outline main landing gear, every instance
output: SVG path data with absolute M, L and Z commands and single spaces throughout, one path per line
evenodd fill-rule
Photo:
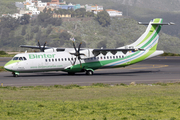
M 93 73 L 93 70 L 86 70 L 86 75 L 93 75 L 94 71 Z
M 95 72 L 91 69 L 85 69 L 81 72 L 85 72 L 86 75 L 93 75 L 94 73 Z M 75 75 L 75 72 L 68 72 L 68 75 Z

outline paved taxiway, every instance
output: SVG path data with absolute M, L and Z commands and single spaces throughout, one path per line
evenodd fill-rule
M 0 75 L 0 83 L 3 83 L 4 86 L 19 86 L 50 85 L 60 84 L 62 85 L 73 84 L 86 85 L 90 85 L 94 83 L 103 83 L 114 84 L 118 84 L 122 83 L 129 84 L 132 82 L 138 83 L 149 84 L 159 82 L 180 82 L 180 57 L 155 57 L 130 66 L 124 68 L 112 69 L 100 69 L 95 71 L 93 76 L 88 76 L 83 73 L 79 73 L 75 75 L 67 75 L 67 73 L 62 72 L 58 72 L 26 73 L 21 73 L 19 77 L 15 78 L 14 78 L 10 72 L 1 72 Z M 0 62 L 0 66 L 3 66 L 5 63 L 9 58 L 4 58 L 4 62 L 2 59 Z

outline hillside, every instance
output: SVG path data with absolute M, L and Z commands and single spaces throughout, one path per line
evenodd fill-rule
M 19 45 L 25 44 L 32 45 L 36 45 L 37 43 L 37 36 L 41 35 L 40 36 L 38 40 L 40 40 L 41 44 L 43 44 L 47 41 L 48 46 L 59 47 L 72 47 L 72 42 L 69 40 L 62 40 L 60 36 L 62 32 L 68 32 L 71 36 L 75 38 L 77 44 L 81 42 L 83 42 L 83 46 L 81 47 L 94 48 L 98 48 L 102 47 L 107 48 L 114 48 L 129 44 L 133 42 L 145 31 L 146 27 L 147 26 L 138 25 L 136 21 L 132 19 L 128 18 L 113 18 L 111 22 L 111 26 L 105 27 L 100 26 L 98 22 L 93 19 L 95 18 L 76 18 L 72 19 L 64 19 L 62 25 L 58 27 L 50 25 L 45 28 L 46 27 L 39 26 L 39 31 L 35 33 L 32 32 L 33 29 L 38 26 L 34 26 L 31 24 L 27 25 L 26 33 L 24 36 L 20 36 L 23 26 L 19 26 L 14 33 L 14 37 L 16 38 L 21 38 L 21 42 L 18 42 L 18 39 L 15 45 L 13 41 L 11 45 L 11 42 L 5 46 L 2 46 L 1 49 L 6 50 L 16 50 L 14 51 L 23 50 L 23 51 L 26 49 L 18 48 Z M 161 32 L 160 37 L 158 48 L 167 52 L 178 53 L 180 53 L 180 48 L 179 50 L 180 42 L 179 38 L 170 36 L 166 34 Z M 50 26 L 51 26 L 52 30 L 48 36 L 46 33 Z M 16 45 L 13 49 L 13 46 Z
M 23 25 L 18 26 L 15 30 L 12 31 L 8 34 L 12 37 L 0 41 L 0 45 L 1 49 L 6 50 L 10 50 L 19 51 L 18 45 L 25 44 L 36 45 L 38 40 L 43 44 L 46 40 L 49 46 L 64 47 L 72 47 L 72 43 L 68 40 L 62 40 L 60 36 L 62 32 L 68 32 L 71 37 L 75 37 L 77 43 L 83 42 L 83 47 L 96 48 L 104 47 L 105 48 L 113 48 L 122 46 L 133 42 L 144 32 L 146 27 L 138 25 L 136 21 L 148 22 L 154 18 L 163 18 L 166 23 L 171 21 L 177 24 L 173 26 L 163 26 L 158 47 L 158 48 L 166 51 L 167 52 L 180 53 L 180 47 L 179 49 L 180 44 L 179 40 L 180 36 L 180 16 L 178 12 L 174 13 L 174 11 L 178 11 L 178 8 L 180 0 L 170 2 L 171 4 L 166 0 L 160 0 L 157 2 L 153 0 L 150 2 L 147 0 L 129 0 L 127 3 L 127 0 L 93 0 L 89 1 L 85 0 L 68 0 L 67 2 L 77 3 L 84 4 L 92 4 L 103 5 L 105 9 L 108 8 L 112 8 L 123 11 L 124 15 L 131 16 L 127 18 L 113 18 L 110 26 L 106 27 L 101 27 L 98 22 L 93 19 L 95 18 L 73 18 L 68 20 L 66 19 L 63 20 L 63 24 L 59 27 L 51 25 L 46 26 L 34 25 L 33 22 L 25 26 Z M 0 3 L 0 13 L 6 13 L 15 11 L 14 7 L 12 7 L 14 2 L 23 0 L 2 0 Z M 173 12 L 162 12 L 163 11 L 171 11 Z
M 178 11 L 179 13 L 180 9 L 179 10 L 180 6 L 180 0 L 170 0 L 172 1 L 166 0 L 157 0 L 159 1 L 155 0 L 90 0 L 92 1 L 86 0 L 68 0 L 66 1 L 74 3 L 89 4 L 93 4 L 102 5 L 108 7 L 112 6 L 112 5 L 116 6 L 127 5 L 135 7 L 144 8 L 152 10 L 162 11 L 169 12 L 176 12 Z

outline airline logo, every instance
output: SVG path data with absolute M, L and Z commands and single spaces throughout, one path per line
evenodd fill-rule
M 53 57 L 57 54 L 29 54 L 29 59 L 34 59 L 47 58 L 55 58 Z

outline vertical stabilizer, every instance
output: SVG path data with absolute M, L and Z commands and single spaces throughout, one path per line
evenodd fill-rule
M 148 49 L 152 50 L 156 50 L 158 42 L 159 36 L 160 35 L 158 35 L 161 29 L 161 27 L 163 24 L 162 25 L 163 19 L 159 18 L 157 18 L 152 20 L 148 23 L 150 24 L 145 24 L 149 26 L 147 27 L 146 31 L 142 34 L 144 35 L 140 36 L 138 40 L 133 43 L 127 46 L 133 46 L 135 48 L 139 48 L 147 50 Z M 144 23 L 139 23 L 142 24 Z

